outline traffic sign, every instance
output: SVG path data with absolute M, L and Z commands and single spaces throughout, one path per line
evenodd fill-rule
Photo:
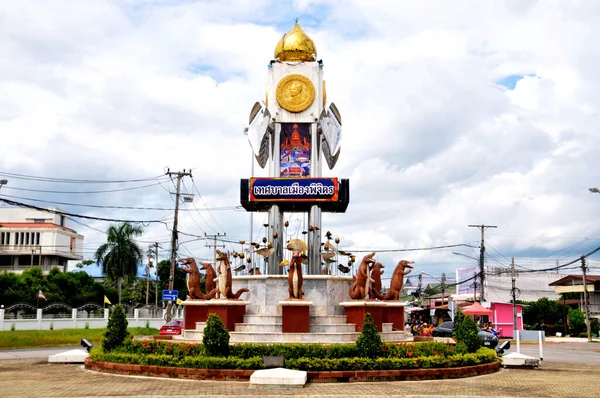
M 173 301 L 177 300 L 178 296 L 178 291 L 176 290 L 163 290 L 162 296 L 162 300 L 165 301 Z

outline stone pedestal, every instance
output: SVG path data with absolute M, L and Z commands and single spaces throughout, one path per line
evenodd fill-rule
M 278 302 L 278 305 L 281 306 L 282 322 L 282 333 L 310 333 L 310 308 L 313 304 L 313 301 L 291 299 Z
M 404 312 L 406 303 L 398 301 L 386 301 L 382 313 L 382 323 L 392 323 L 393 328 L 394 330 L 403 331 L 404 329 Z
M 208 314 L 213 313 L 220 317 L 225 327 L 230 331 L 234 331 L 236 323 L 243 323 L 246 310 L 246 306 L 249 302 L 237 299 L 226 299 L 196 300 L 188 299 L 181 304 L 184 306 L 184 329 L 196 329 L 196 322 L 207 322 Z
M 386 306 L 386 303 L 381 301 L 354 300 L 340 303 L 340 304 L 344 309 L 347 319 L 347 323 L 356 324 L 356 332 L 360 332 L 362 329 L 365 313 L 370 313 L 376 327 L 379 332 L 382 332 L 383 315 L 383 311 Z

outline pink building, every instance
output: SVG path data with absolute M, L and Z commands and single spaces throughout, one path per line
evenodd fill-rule
M 512 338 L 514 334 L 514 329 L 513 306 L 511 303 L 500 303 L 492 302 L 490 309 L 495 313 L 490 318 L 494 325 L 500 337 L 505 337 Z M 516 306 L 517 316 L 517 326 L 518 330 L 523 330 L 522 306 L 517 304 Z

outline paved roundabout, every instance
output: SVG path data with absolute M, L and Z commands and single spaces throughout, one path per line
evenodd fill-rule
M 273 389 L 249 388 L 247 382 L 199 381 L 120 376 L 87 371 L 80 365 L 68 365 L 48 364 L 46 358 L 36 358 L 35 352 L 41 352 L 40 357 L 49 351 L 30 351 L 27 355 L 14 351 L 0 353 L 0 358 L 19 358 L 0 360 L 0 392 L 3 397 L 84 397 L 111 396 L 146 397 L 181 397 L 185 396 L 208 397 L 224 396 L 233 397 L 258 396 L 263 397 L 297 396 L 308 397 L 347 397 L 351 396 L 372 397 L 502 397 L 600 397 L 600 373 L 596 370 L 600 360 L 600 344 L 580 343 L 576 344 L 544 344 L 544 354 L 547 359 L 538 369 L 502 369 L 494 374 L 453 380 L 353 383 L 310 383 L 301 389 Z M 558 361 L 554 359 L 562 357 L 569 361 Z M 578 357 L 581 363 L 571 362 Z M 525 351 L 530 348 L 524 346 Z

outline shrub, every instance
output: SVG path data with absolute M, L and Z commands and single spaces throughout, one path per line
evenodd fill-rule
M 128 335 L 127 329 L 128 323 L 125 312 L 121 305 L 115 305 L 108 322 L 107 329 L 102 339 L 102 346 L 104 351 L 108 352 L 120 346 L 122 346 L 125 339 Z
M 579 309 L 571 309 L 568 314 L 569 328 L 570 333 L 576 335 L 585 332 L 587 333 L 586 328 L 585 320 L 585 316 L 583 311 Z
M 49 327 L 49 330 L 54 330 L 54 324 L 52 321 Z
M 147 329 L 151 328 L 150 327 L 150 321 L 148 320 L 146 320 L 145 327 Z
M 89 329 L 89 322 L 85 322 L 85 327 L 83 328 L 88 329 Z
M 381 356 L 383 343 L 374 323 L 374 322 L 370 313 L 366 313 L 365 315 L 361 333 L 358 338 L 356 344 L 358 354 L 362 357 L 373 358 Z
M 223 324 L 220 318 L 216 314 L 210 313 L 208 317 L 203 335 L 203 343 L 208 355 L 213 356 L 227 356 L 229 353 L 229 344 L 230 336 L 228 331 Z
M 483 344 L 482 338 L 478 335 L 479 329 L 472 317 L 464 314 L 460 310 L 455 314 L 454 326 L 455 324 L 453 337 L 457 340 L 457 344 L 463 342 L 467 349 L 471 353 L 476 352 Z
M 14 322 L 11 324 L 11 326 L 10 330 L 13 331 L 17 330 L 16 329 L 16 326 Z

